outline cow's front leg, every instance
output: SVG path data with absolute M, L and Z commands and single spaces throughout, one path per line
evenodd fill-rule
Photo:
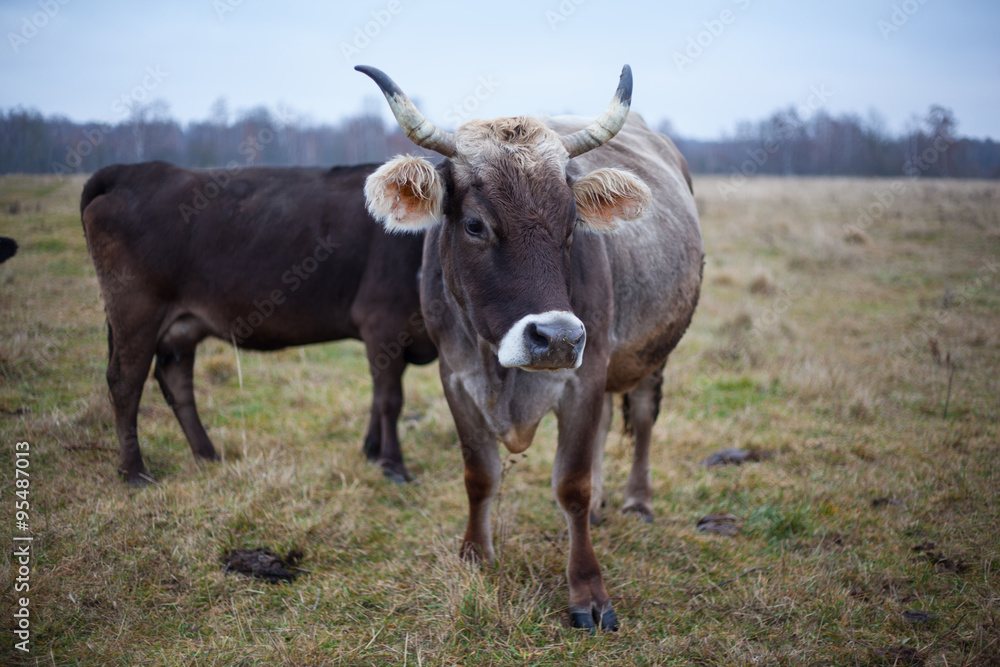
M 492 543 L 490 505 L 499 485 L 502 470 L 496 435 L 488 429 L 478 408 L 461 387 L 450 389 L 450 382 L 442 375 L 447 397 L 458 432 L 464 464 L 464 478 L 469 504 L 468 522 L 461 549 L 462 558 L 492 564 L 495 554 Z
M 496 439 L 491 435 L 483 439 L 462 437 L 461 445 L 464 462 L 464 480 L 469 502 L 469 516 L 461 553 L 464 558 L 489 564 L 493 563 L 495 555 L 492 543 L 490 509 L 490 505 L 498 487 L 501 475 L 501 466 Z
M 596 454 L 596 442 L 605 399 L 602 384 L 578 400 L 564 400 L 559 410 L 559 439 L 552 476 L 552 483 L 555 494 L 567 518 L 570 544 L 567 570 L 570 596 L 570 618 L 572 626 L 593 631 L 598 627 L 605 630 L 618 630 L 618 622 L 603 580 L 590 535 L 590 519 L 593 459 Z

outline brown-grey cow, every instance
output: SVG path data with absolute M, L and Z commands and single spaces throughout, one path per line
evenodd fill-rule
M 369 459 L 379 461 L 387 477 L 396 481 L 409 480 L 396 430 L 403 399 L 402 376 L 407 363 L 427 364 L 437 357 L 420 315 L 418 287 L 422 238 L 387 234 L 365 211 L 363 184 L 379 165 L 332 168 L 243 168 L 228 170 L 188 170 L 160 162 L 113 166 L 98 170 L 83 187 L 80 215 L 104 299 L 108 325 L 109 358 L 107 378 L 120 448 L 120 471 L 130 484 L 149 479 L 138 445 L 137 413 L 144 383 L 155 356 L 155 375 L 197 458 L 219 458 L 197 414 L 193 386 L 195 351 L 199 342 L 210 335 L 246 349 L 269 350 L 347 338 L 364 340 L 373 380 L 373 400 L 364 450 Z
M 383 72 L 366 66 L 356 68 L 376 80 L 408 137 L 448 158 L 438 167 L 423 159 L 397 156 L 366 180 L 368 210 L 393 231 L 425 231 L 421 301 L 428 329 L 440 352 L 440 374 L 461 442 L 470 512 L 462 550 L 467 557 L 493 560 L 489 507 L 502 474 L 497 441 L 514 453 L 526 450 L 544 413 L 555 411 L 560 432 L 551 483 L 569 524 L 569 617 L 574 627 L 616 629 L 618 624 L 591 542 L 590 516 L 602 502 L 601 461 L 611 414 L 611 394 L 625 393 L 635 436 L 635 452 L 623 509 L 652 517 L 648 451 L 665 361 L 688 327 L 699 296 L 704 252 L 687 164 L 670 140 L 650 130 L 638 116 L 628 117 L 632 80 L 627 65 L 611 105 L 598 120 L 520 117 L 469 121 L 450 134 L 433 126 Z

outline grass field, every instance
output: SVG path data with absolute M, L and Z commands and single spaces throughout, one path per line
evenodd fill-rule
M 839 179 L 752 179 L 730 191 L 728 179 L 695 179 L 707 255 L 702 298 L 691 328 L 667 366 L 662 412 L 654 432 L 654 523 L 644 524 L 619 512 L 631 454 L 628 440 L 612 434 L 606 458 L 607 519 L 594 530 L 594 543 L 622 625 L 620 633 L 590 636 L 568 628 L 565 524 L 549 490 L 555 420 L 546 420 L 527 454 L 509 457 L 494 516 L 499 562 L 486 571 L 456 558 L 466 512 L 460 453 L 434 365 L 408 370 L 401 436 L 417 485 L 392 486 L 360 454 L 371 386 L 361 345 L 345 342 L 265 354 L 241 353 L 217 341 L 201 346 L 196 370 L 197 400 L 223 463 L 198 466 L 153 379 L 147 381 L 139 422 L 140 440 L 156 486 L 128 489 L 116 477 L 117 451 L 104 376 L 107 349 L 100 292 L 85 247 L 77 208 L 83 178 L 0 177 L 0 234 L 17 237 L 21 252 L 0 267 L 0 422 L 3 549 L 15 544 L 15 442 L 30 442 L 30 529 L 34 559 L 30 580 L 30 654 L 13 649 L 15 559 L 2 573 L 2 664 L 57 665 L 774 665 L 999 665 L 1000 645 L 1000 183 Z M 234 548 L 304 552 L 296 582 L 276 585 L 222 571 L 221 558 Z M 704 467 L 698 462 L 727 447 L 762 450 L 769 458 L 740 466 Z M 699 518 L 719 511 L 737 516 L 742 530 L 729 538 L 697 531 Z

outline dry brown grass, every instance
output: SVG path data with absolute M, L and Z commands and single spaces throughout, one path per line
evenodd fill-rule
M 993 182 L 908 181 L 903 196 L 869 224 L 858 219 L 888 182 L 856 179 L 754 179 L 725 199 L 712 178 L 695 179 L 707 251 L 703 297 L 690 330 L 668 365 L 652 457 L 656 522 L 646 525 L 619 514 L 631 454 L 624 438 L 611 436 L 606 457 L 607 520 L 594 530 L 595 547 L 623 624 L 616 635 L 588 637 L 566 627 L 566 528 L 548 489 L 556 425 L 546 419 L 526 456 L 510 457 L 495 515 L 499 562 L 492 570 L 468 566 L 456 557 L 466 505 L 454 429 L 433 366 L 408 370 L 402 439 L 419 485 L 391 486 L 358 453 L 368 413 L 369 381 L 360 344 L 342 343 L 240 357 L 241 382 L 232 348 L 216 341 L 200 348 L 196 377 L 200 409 L 225 462 L 199 467 L 152 379 L 146 386 L 139 427 L 148 464 L 161 483 L 146 489 L 126 489 L 114 475 L 117 455 L 103 377 L 106 349 L 102 309 L 75 207 L 82 179 L 0 178 L 0 225 L 21 242 L 21 253 L 0 268 L 0 429 L 11 461 L 12 443 L 26 439 L 32 446 L 31 520 L 36 558 L 31 580 L 32 652 L 23 656 L 4 638 L 0 663 L 113 665 L 540 664 L 851 664 L 994 665 L 1000 658 L 998 562 L 1000 463 L 1000 186 Z M 303 574 L 291 585 L 272 585 L 223 572 L 219 560 L 230 549 L 304 550 Z M 704 468 L 698 462 L 722 447 L 757 448 L 774 456 L 738 467 Z M 728 511 L 743 523 L 735 538 L 697 532 L 700 516 Z M 12 507 L 13 465 L 0 474 L 6 505 Z M 905 611 L 930 612 L 931 621 L 911 624 Z M 0 531 L 7 545 L 14 529 L 11 510 Z M 0 613 L 11 626 L 10 595 L 4 596 Z

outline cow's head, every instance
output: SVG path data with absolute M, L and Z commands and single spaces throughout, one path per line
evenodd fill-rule
M 574 231 L 607 232 L 644 214 L 652 198 L 648 187 L 636 176 L 618 169 L 601 169 L 573 177 L 567 175 L 568 160 L 608 142 L 624 125 L 631 98 L 631 70 L 625 65 L 616 94 L 606 112 L 586 129 L 562 137 L 536 118 L 520 117 L 470 121 L 460 126 L 454 134 L 440 130 L 427 121 L 391 79 L 375 68 L 359 66 L 382 90 L 402 128 L 414 142 L 449 158 L 437 168 L 423 158 L 400 156 L 386 163 L 367 179 L 365 190 L 369 211 L 391 231 L 419 231 L 440 224 L 440 258 L 447 287 L 468 316 L 476 332 L 495 349 L 500 365 L 534 370 L 576 368 L 581 364 L 586 335 L 584 324 L 571 310 L 570 252 Z

